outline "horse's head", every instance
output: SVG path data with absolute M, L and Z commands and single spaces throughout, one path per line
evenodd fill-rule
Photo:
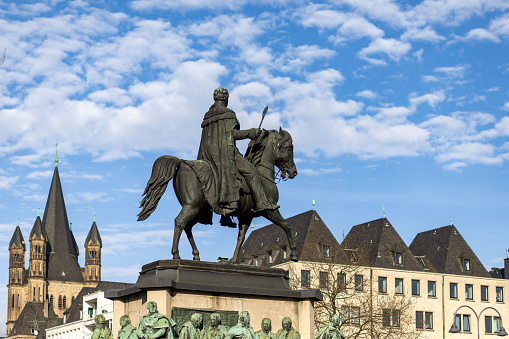
M 279 131 L 270 131 L 274 136 L 274 153 L 275 165 L 280 169 L 281 173 L 281 178 L 284 179 L 288 178 L 293 179 L 298 173 L 294 162 L 293 149 L 293 143 L 291 135 L 286 131 L 280 128 Z

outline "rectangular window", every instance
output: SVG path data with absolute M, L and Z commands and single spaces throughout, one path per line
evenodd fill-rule
M 403 294 L 403 279 L 397 278 L 395 278 L 395 293 L 398 294 Z
M 471 331 L 470 326 L 470 315 L 463 315 L 463 331 L 465 332 L 469 332 Z
M 395 327 L 400 327 L 400 311 L 398 310 L 392 310 L 392 326 Z
M 423 316 L 423 312 L 421 311 L 416 311 L 416 328 L 421 329 L 424 327 Z
M 259 262 L 258 261 L 258 256 L 255 256 L 254 259 L 254 265 L 257 266 L 258 266 Z
M 464 259 L 463 262 L 464 271 L 469 272 L 471 271 L 471 264 L 470 259 Z
M 342 273 L 338 273 L 337 276 L 337 288 L 340 290 L 346 289 L 346 274 Z
M 351 307 L 351 323 L 355 325 L 359 325 L 360 323 L 360 308 L 358 307 Z
M 431 312 L 425 312 L 425 328 L 428 329 L 433 329 L 433 313 Z
M 500 324 L 501 320 L 500 317 L 493 317 L 493 329 L 494 333 L 498 333 L 500 330 Z
M 329 283 L 328 274 L 328 272 L 319 272 L 319 288 L 327 288 Z
M 268 263 L 270 266 L 273 262 L 272 251 L 268 251 L 267 253 L 268 257 Z
M 417 296 L 421 295 L 420 294 L 420 280 L 413 280 L 411 281 L 412 285 L 412 295 Z
M 395 263 L 398 265 L 402 265 L 403 263 L 403 254 L 399 252 L 396 252 L 395 255 Z
M 379 277 L 378 280 L 378 289 L 379 293 L 387 293 L 387 278 L 385 277 Z
M 301 287 L 306 288 L 310 288 L 310 271 L 308 270 L 301 270 Z
M 390 327 L 391 325 L 391 310 L 389 309 L 383 309 L 382 317 L 383 315 L 382 322 L 384 327 Z
M 503 302 L 503 287 L 496 287 L 496 302 Z
M 93 319 L 94 317 L 94 315 L 93 308 L 89 307 L 88 310 L 88 317 L 89 319 Z
M 481 301 L 488 301 L 488 286 L 481 285 Z
M 456 283 L 450 283 L 450 298 L 453 299 L 457 299 L 458 297 L 458 284 Z
M 323 256 L 326 258 L 330 258 L 330 246 L 326 245 L 323 245 L 322 250 L 323 248 Z
M 358 291 L 363 291 L 363 276 L 361 275 L 355 275 L 355 290 Z
M 457 314 L 456 313 L 454 323 L 458 329 L 459 330 L 461 331 L 461 315 Z
M 485 333 L 492 333 L 492 317 L 490 316 L 485 316 Z
M 473 285 L 469 284 L 465 284 L 465 299 L 468 300 L 473 300 Z
M 345 306 L 344 306 L 342 307 L 341 308 L 341 320 L 342 324 L 349 324 L 350 322 L 350 311 L 349 307 Z
M 434 281 L 428 281 L 428 297 L 436 297 L 436 282 Z

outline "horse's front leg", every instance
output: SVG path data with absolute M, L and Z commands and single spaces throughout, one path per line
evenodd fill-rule
M 245 239 L 246 234 L 250 224 L 251 224 L 252 218 L 250 217 L 240 217 L 238 218 L 239 224 L 238 238 L 237 242 L 233 257 L 232 256 L 231 262 L 234 263 L 238 264 L 239 255 L 241 247 Z
M 179 243 L 182 232 L 186 227 L 188 223 L 194 219 L 197 215 L 200 209 L 189 205 L 184 205 L 178 215 L 175 219 L 175 223 L 173 241 L 172 251 L 173 259 L 180 259 L 179 252 Z M 196 246 L 194 243 L 193 253 L 194 255 L 194 249 Z
M 282 216 L 278 209 L 271 211 L 267 211 L 264 213 L 264 217 L 271 221 L 275 224 L 281 227 L 286 233 L 291 252 L 290 255 L 290 259 L 293 261 L 297 261 L 299 260 L 293 236 L 292 237 L 290 226 Z

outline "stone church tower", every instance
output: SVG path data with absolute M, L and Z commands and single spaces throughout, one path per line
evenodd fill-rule
M 86 263 L 83 269 L 78 262 L 79 250 L 68 221 L 58 168 L 55 167 L 42 221 L 38 215 L 29 237 L 30 246 L 28 270 L 25 266 L 25 256 L 26 246 L 19 226 L 16 227 L 8 248 L 10 253 L 9 260 L 8 306 L 7 325 L 7 335 L 17 335 L 10 330 L 16 331 L 18 318 L 22 322 L 24 308 L 28 303 L 32 307 L 42 308 L 46 317 L 50 314 L 59 318 L 63 318 L 63 312 L 69 307 L 83 287 L 94 287 L 101 281 L 101 251 L 102 243 L 97 226 L 94 220 L 85 243 L 86 255 Z

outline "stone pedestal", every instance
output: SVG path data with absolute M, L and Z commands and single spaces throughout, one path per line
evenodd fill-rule
M 104 293 L 107 298 L 114 300 L 114 319 L 113 334 L 119 331 L 119 320 L 122 315 L 129 315 L 133 325 L 137 326 L 140 318 L 148 313 L 146 305 L 149 301 L 156 301 L 160 313 L 173 317 L 172 310 L 179 308 L 201 309 L 205 312 L 218 311 L 249 311 L 252 326 L 256 332 L 261 329 L 261 320 L 266 317 L 272 320 L 273 333 L 279 330 L 283 317 L 291 317 L 294 326 L 301 334 L 303 338 L 311 338 L 314 332 L 313 303 L 323 298 L 319 290 L 291 290 L 288 283 L 288 272 L 281 269 L 240 265 L 184 260 L 160 260 L 143 266 L 135 287 L 123 290 L 111 290 Z

